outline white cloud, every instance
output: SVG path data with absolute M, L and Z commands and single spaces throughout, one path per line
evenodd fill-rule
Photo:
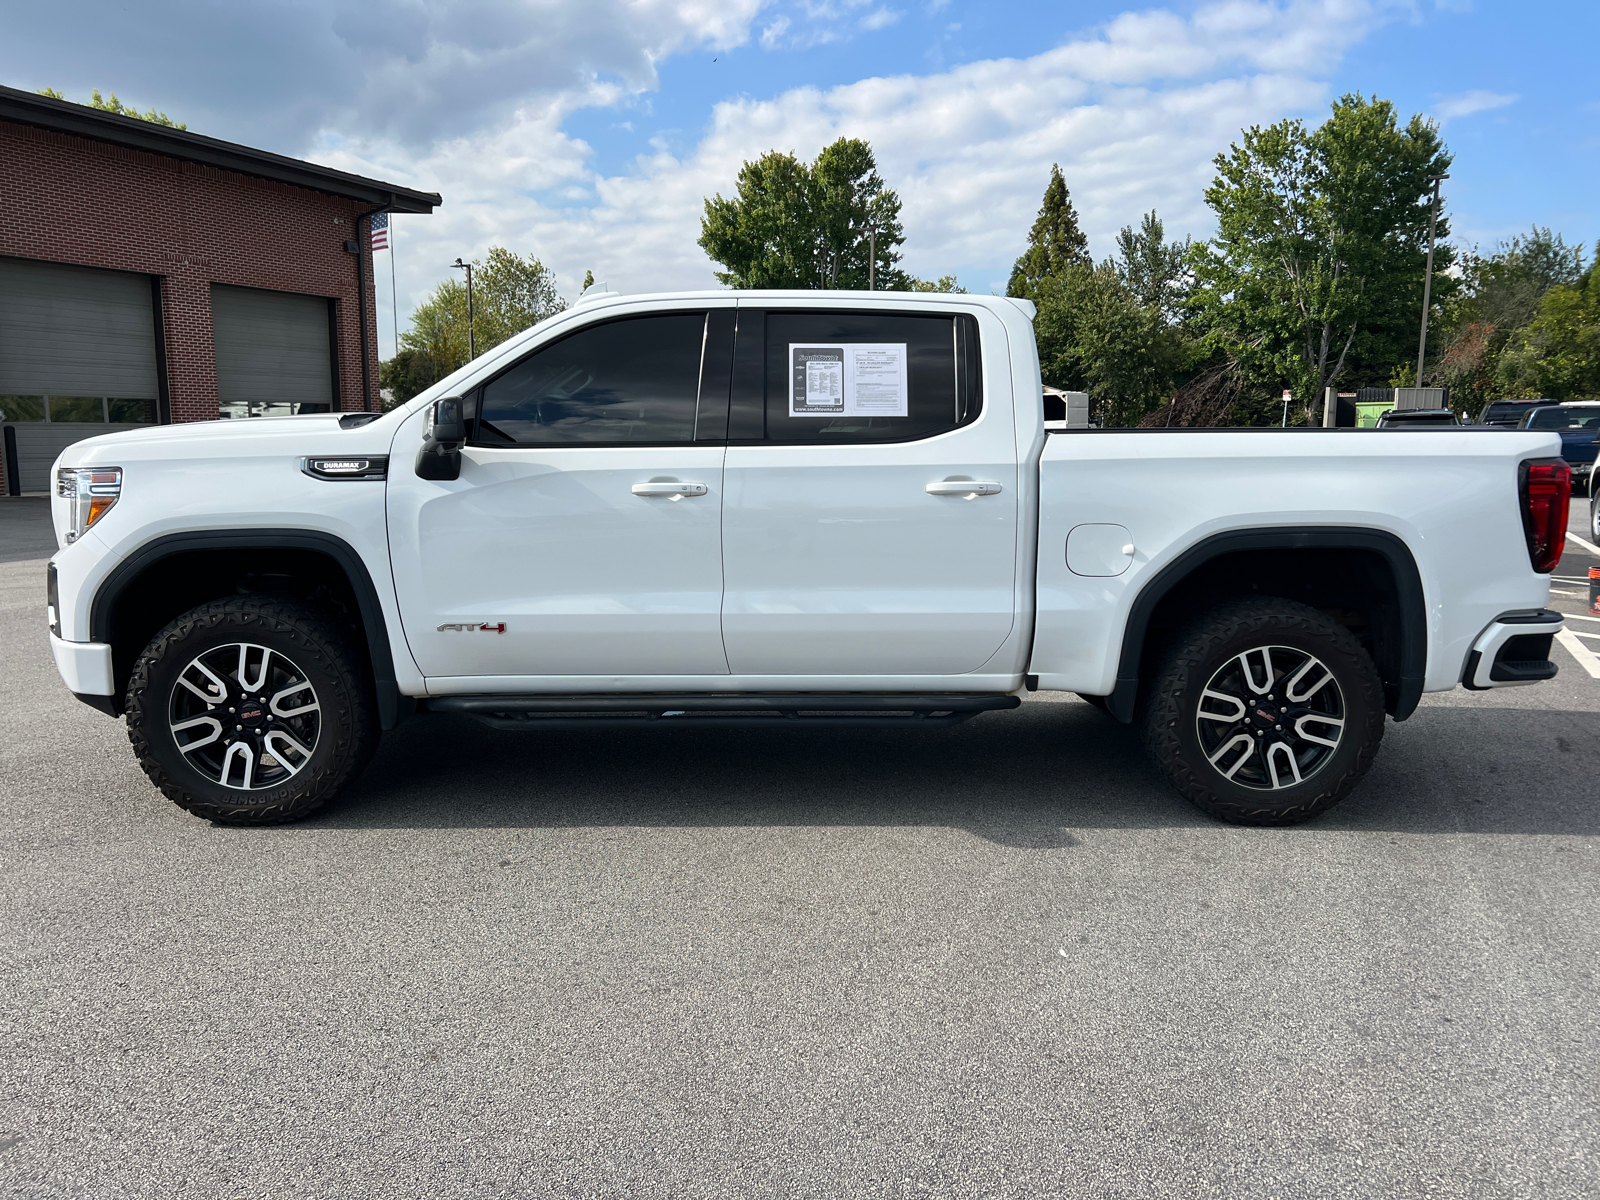
M 624 292 L 711 286 L 714 268 L 696 244 L 705 196 L 731 192 L 740 163 L 775 147 L 809 157 L 837 136 L 865 137 L 877 151 L 881 171 L 903 198 L 907 268 L 926 277 L 960 269 L 968 285 L 983 289 L 1004 276 L 1034 217 L 1052 162 L 1061 163 L 1096 255 L 1106 254 L 1116 230 L 1154 206 L 1168 222 L 1169 235 L 1205 232 L 1211 223 L 1201 195 L 1212 174 L 1211 160 L 1248 126 L 1318 109 L 1330 98 L 1323 74 L 1394 9 L 1355 0 L 1220 0 L 1184 19 L 1165 12 L 1127 13 L 1096 32 L 1029 58 L 980 61 L 930 75 L 872 78 L 830 89 L 799 88 L 770 99 L 735 98 L 719 103 L 700 143 L 680 157 L 658 144 L 625 174 L 602 177 L 589 166 L 589 148 L 560 129 L 571 98 L 524 107 L 495 131 L 450 142 L 419 162 L 388 145 L 327 147 L 324 162 L 443 191 L 446 205 L 435 215 L 397 220 L 404 313 L 458 252 L 480 254 L 493 242 L 536 252 L 557 270 L 563 290 L 573 296 L 586 268 Z M 587 204 L 570 200 L 575 189 L 593 197 Z
M 859 23 L 862 30 L 873 31 L 883 29 L 897 22 L 902 14 L 896 11 L 885 8 L 879 8 L 863 17 Z
M 1503 108 L 1516 102 L 1520 97 L 1516 94 L 1504 94 L 1481 90 L 1473 90 L 1454 96 L 1442 98 L 1433 105 L 1433 112 L 1443 121 L 1464 117 L 1475 113 Z
M 668 55 L 690 48 L 720 49 L 743 43 L 766 0 L 586 0 L 582 3 L 520 3 L 509 0 L 480 0 L 467 15 L 458 6 L 409 4 L 403 0 L 357 4 L 345 0 L 332 22 L 333 32 L 358 59 L 362 86 L 352 100 L 362 130 L 373 131 L 376 121 L 387 121 L 389 135 L 419 146 L 446 133 L 479 126 L 480 119 L 501 123 L 526 104 L 557 100 L 569 109 L 656 88 L 656 64 Z
M 764 28 L 760 37 L 760 44 L 765 49 L 773 49 L 780 45 L 791 24 L 790 18 L 786 16 L 779 16 Z

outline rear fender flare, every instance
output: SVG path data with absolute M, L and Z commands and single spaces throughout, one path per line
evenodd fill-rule
M 1402 539 L 1386 531 L 1356 527 L 1285 527 L 1216 533 L 1195 543 L 1158 571 L 1138 592 L 1125 625 L 1115 686 L 1106 703 L 1109 710 L 1118 720 L 1129 724 L 1134 717 L 1144 646 L 1151 618 L 1160 602 L 1188 575 L 1209 560 L 1240 550 L 1356 549 L 1375 552 L 1386 561 L 1397 584 L 1400 627 L 1400 664 L 1393 718 L 1402 722 L 1415 711 L 1423 690 L 1427 658 L 1427 615 L 1423 585 L 1413 554 Z

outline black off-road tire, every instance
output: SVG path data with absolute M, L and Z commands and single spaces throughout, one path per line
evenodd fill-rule
M 266 826 L 298 821 L 330 801 L 365 768 L 381 738 L 372 686 L 362 660 L 336 626 L 317 609 L 286 600 L 246 595 L 210 602 L 181 615 L 156 634 L 134 665 L 127 694 L 126 715 L 129 737 L 144 772 L 166 797 L 190 813 L 223 825 Z M 320 729 L 316 744 L 299 770 L 280 785 L 251 791 L 225 785 L 203 774 L 183 754 L 172 731 L 169 710 L 179 674 L 200 654 L 236 642 L 264 646 L 292 660 L 315 689 L 320 706 Z
M 1316 608 L 1280 598 L 1254 598 L 1226 603 L 1205 613 L 1176 637 L 1152 681 L 1143 714 L 1142 731 L 1146 750 L 1177 791 L 1208 814 L 1230 823 L 1280 827 L 1316 817 L 1347 795 L 1366 774 L 1380 745 L 1385 721 L 1383 685 L 1370 656 L 1350 631 Z M 1225 666 L 1250 649 L 1263 646 L 1284 647 L 1316 657 L 1332 673 L 1343 699 L 1344 723 L 1339 745 L 1301 782 L 1272 790 L 1240 785 L 1207 759 L 1197 727 L 1202 692 Z

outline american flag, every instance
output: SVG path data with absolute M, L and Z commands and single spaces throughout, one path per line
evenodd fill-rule
M 388 249 L 388 212 L 377 212 L 370 217 L 371 247 L 373 252 Z

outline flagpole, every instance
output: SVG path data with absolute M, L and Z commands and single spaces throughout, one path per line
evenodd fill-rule
M 394 348 L 393 353 L 397 354 L 399 349 L 398 338 L 398 321 L 397 294 L 395 280 L 395 251 L 394 247 L 395 223 L 391 214 L 389 222 L 389 250 L 391 257 L 391 302 L 394 336 Z

